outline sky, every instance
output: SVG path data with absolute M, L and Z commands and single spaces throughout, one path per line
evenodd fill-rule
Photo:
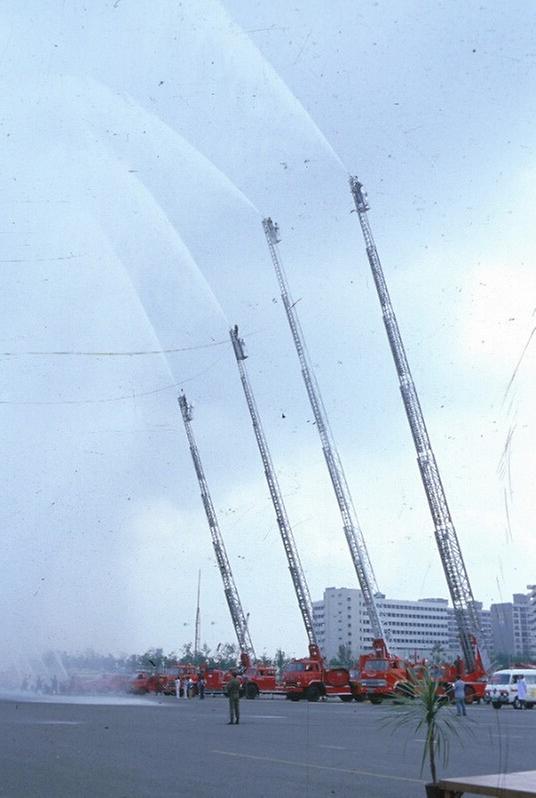
M 248 370 L 313 600 L 328 586 L 358 587 L 301 377 L 261 224 L 268 215 L 281 225 L 280 251 L 378 583 L 393 598 L 449 597 L 348 182 L 348 175 L 358 175 L 369 193 L 369 216 L 475 596 L 488 607 L 535 583 L 532 552 L 535 454 L 532 392 L 536 378 L 535 180 L 535 16 L 526 2 L 319 2 L 185 0 L 6 1 L 0 12 L 0 158 L 2 179 L 0 241 L 3 304 L 0 338 L 3 457 L 2 653 L 13 661 L 47 649 L 131 652 L 159 646 L 170 652 L 193 640 L 198 572 L 201 576 L 201 639 L 211 647 L 235 639 L 177 403 L 181 390 L 195 406 L 193 429 L 256 651 L 304 654 L 306 640 L 227 332 L 236 322 L 248 348 Z

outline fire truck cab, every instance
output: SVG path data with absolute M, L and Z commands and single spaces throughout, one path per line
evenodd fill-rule
M 282 675 L 283 691 L 290 700 L 297 701 L 304 698 L 312 702 L 318 701 L 322 697 L 331 695 L 340 697 L 344 701 L 351 701 L 353 697 L 348 670 L 344 668 L 338 668 L 326 669 L 322 659 L 311 658 L 293 659 L 286 667 Z
M 278 692 L 278 687 L 276 675 L 276 667 L 269 665 L 258 664 L 247 667 L 241 675 L 241 680 L 243 684 L 245 697 L 248 699 L 255 699 L 262 693 L 274 693 Z
M 357 680 L 354 686 L 357 700 L 363 701 L 368 699 L 375 704 L 381 703 L 385 698 L 406 692 L 411 679 L 410 666 L 406 661 L 389 653 L 384 640 L 376 639 L 373 642 L 373 651 L 360 656 L 357 671 Z

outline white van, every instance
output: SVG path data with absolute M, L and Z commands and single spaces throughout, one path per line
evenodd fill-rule
M 525 705 L 527 709 L 532 709 L 536 702 L 536 669 L 532 669 L 514 668 L 501 670 L 496 672 L 491 676 L 486 685 L 484 700 L 495 708 L 500 709 L 503 704 L 510 704 L 515 708 L 521 708 L 517 698 L 517 680 L 522 674 L 525 678 L 527 686 L 527 695 Z

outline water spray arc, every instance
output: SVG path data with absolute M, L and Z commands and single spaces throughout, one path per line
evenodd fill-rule
M 300 363 L 302 375 L 320 438 L 324 456 L 342 518 L 344 532 L 369 616 L 373 637 L 390 643 L 390 632 L 380 615 L 375 596 L 379 591 L 363 534 L 359 523 L 338 451 L 329 424 L 327 415 L 306 347 L 304 337 L 294 303 L 291 298 L 286 276 L 278 250 L 280 239 L 278 226 L 269 218 L 265 218 L 262 222 L 291 332 Z

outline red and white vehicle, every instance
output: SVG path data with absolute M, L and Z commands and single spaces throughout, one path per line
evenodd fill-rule
M 135 678 L 131 680 L 128 688 L 128 692 L 140 695 L 151 693 L 161 693 L 165 691 L 170 677 L 168 675 L 160 673 L 149 673 L 145 671 L 140 671 Z
M 434 527 L 434 534 L 454 610 L 463 658 L 440 668 L 438 680 L 443 683 L 448 694 L 450 685 L 459 675 L 466 683 L 466 701 L 471 702 L 484 697 L 487 654 L 483 645 L 478 609 L 472 591 L 460 544 L 450 511 L 439 469 L 432 447 L 417 391 L 414 383 L 395 312 L 391 300 L 387 284 L 368 218 L 369 202 L 362 184 L 356 177 L 350 177 L 350 186 L 363 235 L 368 259 L 381 308 L 383 321 L 399 382 L 401 396 L 417 456 L 417 462 Z M 476 643 L 478 637 L 482 650 L 482 656 Z
M 390 654 L 382 640 L 373 640 L 373 652 L 361 655 L 355 679 L 352 683 L 356 688 L 357 700 L 369 700 L 373 703 L 381 703 L 383 699 L 411 693 L 411 684 L 420 674 L 425 666 L 439 685 L 439 693 L 443 693 L 453 700 L 453 684 L 459 676 L 466 684 L 465 689 L 466 703 L 478 703 L 484 698 L 486 683 L 486 673 L 476 641 L 472 638 L 475 665 L 471 671 L 467 671 L 463 660 L 459 657 L 452 663 L 444 663 L 432 665 L 424 661 L 411 662 Z
M 274 666 L 257 663 L 247 665 L 240 675 L 240 679 L 243 685 L 244 694 L 247 699 L 254 699 L 263 694 L 273 695 L 284 692 L 282 686 L 277 680 L 277 672 Z
M 408 685 L 411 681 L 413 666 L 408 662 L 390 653 L 383 639 L 374 639 L 373 644 L 373 651 L 360 656 L 357 670 L 351 672 L 351 682 L 353 686 L 356 700 L 360 701 L 369 700 L 373 703 L 377 704 L 382 702 L 384 698 L 392 697 L 407 692 Z
M 466 704 L 478 703 L 485 698 L 486 685 L 488 678 L 476 640 L 471 634 L 469 638 L 473 651 L 473 658 L 474 664 L 471 670 L 467 670 L 464 660 L 459 657 L 452 663 L 444 663 L 438 666 L 430 666 L 432 674 L 442 685 L 449 698 L 453 701 L 453 684 L 457 678 L 461 678 L 465 683 L 465 700 Z
M 310 656 L 306 658 L 294 659 L 289 662 L 282 673 L 282 690 L 288 699 L 295 701 L 303 699 L 313 702 L 318 701 L 321 697 L 336 696 L 343 701 L 352 701 L 354 696 L 350 682 L 349 671 L 345 668 L 326 668 L 322 657 L 317 646 L 309 645 Z

